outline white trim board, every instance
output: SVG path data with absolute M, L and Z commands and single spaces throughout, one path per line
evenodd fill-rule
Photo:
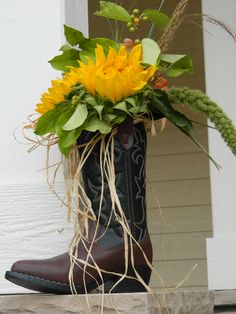
M 211 163 L 210 168 L 212 208 L 213 226 L 213 238 L 207 240 L 208 278 L 209 288 L 217 290 L 228 289 L 236 289 L 236 221 L 235 198 L 236 174 L 236 162 L 235 157 L 223 141 L 217 131 L 209 129 L 209 149 L 210 153 L 219 163 L 223 167 L 219 172 Z M 219 26 L 214 25 L 205 21 L 203 24 L 204 34 L 204 46 L 205 64 L 206 86 L 207 94 L 219 104 L 236 126 L 235 88 L 236 56 L 236 44 L 232 37 Z M 230 0 L 225 1 L 219 0 L 202 0 L 202 4 L 203 14 L 212 16 L 224 23 L 235 32 L 236 28 L 236 21 L 235 17 L 236 7 L 236 0 Z
M 210 290 L 218 290 L 235 289 L 236 285 L 236 237 L 228 236 L 229 237 L 225 236 L 221 237 L 216 237 L 207 239 L 207 252 L 208 274 L 208 286 Z
M 73 27 L 79 30 L 86 36 L 88 36 L 88 0 L 64 0 L 65 2 L 65 23 L 69 26 Z

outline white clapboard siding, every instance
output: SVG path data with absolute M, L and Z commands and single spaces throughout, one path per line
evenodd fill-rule
M 219 133 L 211 129 L 209 131 L 209 149 L 212 154 L 219 156 L 222 167 L 221 171 L 217 171 L 212 165 L 210 170 L 211 176 L 212 206 L 214 235 L 211 239 L 207 239 L 208 280 L 210 290 L 231 290 L 236 289 L 236 230 L 235 226 L 236 220 L 235 200 L 236 170 L 235 153 L 233 154 L 222 139 Z M 234 125 L 236 125 L 236 116 L 235 95 L 236 49 L 235 40 L 219 27 L 211 23 L 205 21 L 202 26 L 209 31 L 204 34 L 205 69 L 206 73 L 206 82 L 207 92 L 218 101 L 224 111 L 231 119 Z M 236 0 L 230 0 L 224 2 L 217 0 L 202 0 L 203 13 L 207 16 L 209 15 L 213 16 L 220 21 L 221 25 L 227 25 L 227 29 L 232 30 L 234 34 L 236 30 L 236 21 L 235 17 L 236 9 Z M 227 84 L 222 85 L 222 81 L 218 74 L 221 73 L 221 77 L 227 78 Z M 224 55 L 224 62 L 221 61 Z
M 60 46 L 64 43 L 63 26 L 65 22 L 70 25 L 76 24 L 84 33 L 88 34 L 87 9 L 87 0 L 76 1 L 70 0 L 1 0 L 0 19 L 0 33 L 1 43 L 0 66 L 1 98 L 0 115 L 1 119 L 0 128 L 1 139 L 0 148 L 0 294 L 7 293 L 29 292 L 14 285 L 4 279 L 5 271 L 9 269 L 14 261 L 24 258 L 45 258 L 64 252 L 67 248 L 72 235 L 71 228 L 67 222 L 67 211 L 49 190 L 46 180 L 45 171 L 38 171 L 45 167 L 45 151 L 40 149 L 27 155 L 28 147 L 17 142 L 12 134 L 17 127 L 17 140 L 23 141 L 20 131 L 21 124 L 26 121 L 27 116 L 34 112 L 35 106 L 39 101 L 41 93 L 46 91 L 50 85 L 50 81 L 60 76 L 60 72 L 53 70 L 47 62 L 57 54 Z M 60 160 L 59 149 L 55 149 L 52 155 L 52 162 Z M 62 183 L 58 187 L 59 192 L 65 190 Z
M 17 293 L 27 291 L 10 283 L 4 279 L 4 275 L 5 271 L 10 269 L 12 263 L 19 259 L 30 259 L 47 258 L 63 252 L 67 250 L 69 242 L 72 236 L 71 226 L 67 221 L 67 212 L 65 208 L 61 206 L 61 202 L 50 192 L 47 184 L 24 184 L 0 186 L 1 207 L 0 214 L 1 227 L 0 232 L 0 293 Z M 57 191 L 63 196 L 64 186 L 61 184 L 57 186 Z

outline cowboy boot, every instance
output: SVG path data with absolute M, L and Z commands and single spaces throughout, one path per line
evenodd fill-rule
M 87 261 L 88 263 L 77 262 L 73 270 L 73 281 L 76 292 L 81 293 L 89 292 L 103 284 L 107 293 L 114 285 L 112 292 L 139 292 L 146 291 L 145 286 L 136 278 L 140 276 L 147 286 L 150 280 L 151 270 L 149 266 L 152 261 L 152 247 L 147 228 L 146 213 L 145 169 L 146 151 L 146 132 L 143 123 L 134 124 L 128 119 L 120 125 L 114 139 L 114 162 L 116 191 L 133 239 L 129 238 L 128 246 L 129 250 L 128 260 L 125 254 L 124 231 L 119 221 L 119 212 L 118 217 L 111 211 L 112 205 L 111 197 L 108 185 L 104 178 L 102 203 L 100 205 L 100 198 L 102 187 L 100 160 L 100 143 L 96 144 L 86 161 L 82 169 L 85 192 L 91 201 L 94 212 L 98 215 L 98 222 L 90 221 L 88 226 L 89 232 L 87 239 L 79 242 L 77 249 L 79 261 Z M 67 253 L 49 259 L 41 260 L 25 260 L 14 263 L 10 271 L 6 272 L 6 279 L 25 288 L 42 292 L 60 294 L 71 294 L 71 289 L 69 278 L 69 273 L 71 264 L 69 254 Z M 93 138 L 94 133 L 85 131 L 79 139 L 79 144 L 87 143 Z M 96 230 L 96 240 L 90 248 Z M 88 256 L 88 249 L 91 249 L 91 255 Z M 122 274 L 127 274 L 123 279 Z M 98 229 L 96 229 L 96 223 L 98 223 Z M 84 152 L 81 147 L 80 153 Z M 132 245 L 132 255 L 130 249 Z M 98 267 L 101 271 L 99 275 Z

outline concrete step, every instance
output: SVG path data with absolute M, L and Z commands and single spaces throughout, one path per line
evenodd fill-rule
M 115 294 L 107 294 L 103 296 L 101 294 L 79 295 L 61 295 L 34 294 L 20 295 L 8 295 L 0 296 L 0 314 L 75 314 L 99 313 L 110 314 L 116 313 L 123 314 L 207 314 L 212 314 L 214 305 L 214 297 L 212 292 L 204 291 L 177 291 L 173 292 L 159 292 L 155 294 L 155 298 L 151 295 L 147 293 Z

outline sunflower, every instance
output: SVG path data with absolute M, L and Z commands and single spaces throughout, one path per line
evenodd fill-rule
M 36 111 L 41 114 L 43 114 L 50 110 L 55 108 L 56 104 L 62 102 L 71 91 L 73 86 L 78 83 L 82 84 L 89 94 L 94 96 L 98 95 L 103 98 L 108 99 L 114 103 L 114 104 L 142 90 L 156 71 L 156 66 L 153 65 L 146 67 L 142 65 L 142 48 L 140 44 L 132 48 L 129 53 L 125 46 L 121 46 L 118 52 L 111 47 L 109 49 L 107 56 L 105 54 L 102 46 L 98 45 L 95 50 L 95 61 L 91 58 L 87 56 L 85 62 L 79 61 L 80 68 L 70 67 L 70 71 L 66 73 L 62 79 L 52 81 L 52 87 L 49 88 L 47 93 L 44 93 L 41 97 L 41 103 L 37 105 Z
M 49 88 L 47 93 L 43 93 L 41 97 L 41 103 L 37 104 L 37 108 L 36 111 L 41 114 L 45 114 L 46 112 L 55 108 L 55 105 L 61 102 L 65 99 L 65 95 L 66 95 L 71 91 L 71 87 L 66 80 L 62 79 L 57 79 L 59 80 L 53 80 L 52 82 L 52 86 Z
M 79 61 L 80 67 L 72 70 L 78 78 L 78 80 L 85 88 L 89 93 L 95 96 L 97 94 L 103 98 L 111 100 L 114 104 L 140 91 L 146 86 L 148 81 L 153 75 L 156 69 L 155 66 L 144 67 L 142 64 L 142 49 L 141 45 L 136 45 L 129 53 L 125 46 L 121 46 L 118 52 L 110 47 L 107 58 L 105 54 L 102 46 L 98 45 L 95 51 L 96 60 L 94 62 L 91 58 L 87 57 L 87 63 Z

